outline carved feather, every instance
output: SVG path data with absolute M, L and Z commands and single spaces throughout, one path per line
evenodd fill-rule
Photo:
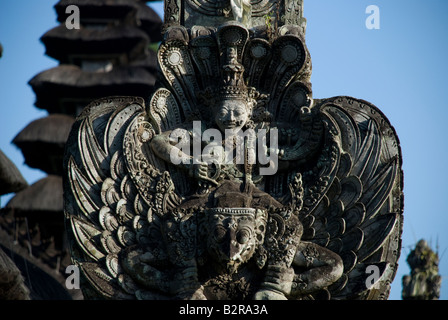
M 367 288 L 365 284 L 365 269 L 371 259 L 372 265 L 378 264 L 383 265 L 396 263 L 398 256 L 388 254 L 388 246 L 393 233 L 400 232 L 396 225 L 401 219 L 401 207 L 393 206 L 392 195 L 400 187 L 399 162 L 399 149 L 390 150 L 390 136 L 385 137 L 378 124 L 387 125 L 384 119 L 372 106 L 363 101 L 358 102 L 352 98 L 341 97 L 322 102 L 319 107 L 326 123 L 326 137 L 323 148 L 332 144 L 340 151 L 332 154 L 337 158 L 336 169 L 327 172 L 330 185 L 326 188 L 315 188 L 310 190 L 319 190 L 325 194 L 326 201 L 321 203 L 319 196 L 313 195 L 314 201 L 319 203 L 307 211 L 307 206 L 301 213 L 304 229 L 303 238 L 328 248 L 340 255 L 344 265 L 344 276 L 328 290 L 335 298 L 352 298 L 357 296 L 373 294 L 380 296 L 388 290 L 387 278 L 375 289 Z M 362 104 L 365 109 L 360 115 L 353 116 L 355 103 Z M 328 157 L 323 157 L 322 164 L 329 163 Z M 381 267 L 381 276 L 386 268 Z M 311 214 L 315 219 L 307 218 Z
M 66 213 L 74 240 L 72 253 L 74 261 L 79 264 L 85 277 L 99 297 L 108 298 L 134 298 L 141 289 L 123 268 L 121 259 L 127 259 L 119 255 L 126 249 L 148 245 L 152 234 L 149 230 L 150 226 L 156 222 L 152 214 L 151 206 L 147 203 L 157 192 L 172 205 L 178 204 L 168 173 L 162 175 L 152 165 L 143 154 L 142 147 L 145 141 L 151 137 L 151 124 L 145 120 L 153 121 L 145 115 L 142 100 L 113 98 L 93 102 L 78 120 L 71 138 L 71 148 L 67 150 L 68 168 L 66 180 L 67 186 L 64 194 L 66 203 L 77 203 L 66 207 Z M 160 188 L 155 188 L 158 183 L 166 193 Z M 103 144 L 98 143 L 103 136 Z M 144 297 L 143 290 L 139 295 Z

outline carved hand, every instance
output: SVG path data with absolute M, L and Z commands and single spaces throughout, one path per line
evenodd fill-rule
M 208 176 L 208 164 L 203 162 L 201 162 L 197 164 L 188 164 L 185 166 L 189 169 L 188 170 L 189 175 L 197 180 L 200 186 L 208 187 L 210 184 L 215 186 L 219 184 L 213 179 Z

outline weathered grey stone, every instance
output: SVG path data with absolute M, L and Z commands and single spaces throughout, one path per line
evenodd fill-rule
M 164 2 L 165 14 L 164 20 L 166 25 L 181 25 L 190 28 L 196 25 L 212 27 L 218 27 L 222 24 L 228 21 L 236 21 L 241 23 L 247 28 L 264 26 L 263 27 L 277 28 L 283 25 L 295 25 L 300 27 L 302 32 L 305 33 L 306 27 L 306 20 L 303 16 L 303 0 L 286 0 L 282 1 L 250 0 L 168 0 Z
M 226 21 L 218 26 L 208 24 L 199 18 L 189 17 L 204 24 L 187 28 L 182 16 L 189 2 L 166 1 L 166 13 L 173 23 L 166 26 L 163 41 L 159 49 L 160 83 L 146 106 L 140 97 L 112 97 L 95 101 L 87 107 L 74 124 L 66 149 L 65 209 L 72 246 L 72 258 L 80 267 L 85 278 L 84 295 L 90 297 L 139 299 L 386 299 L 396 270 L 401 244 L 403 199 L 402 192 L 401 152 L 397 136 L 385 116 L 373 104 L 350 97 L 313 99 L 310 81 L 311 59 L 304 40 L 303 29 L 296 25 L 281 25 L 278 29 L 249 28 L 237 21 Z M 206 2 L 201 2 L 201 10 L 207 9 Z

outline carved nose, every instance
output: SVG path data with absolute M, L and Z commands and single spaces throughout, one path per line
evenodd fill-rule
M 239 262 L 241 261 L 241 257 L 240 246 L 237 242 L 236 240 L 232 240 L 230 244 L 229 253 L 229 260 Z
M 233 261 L 238 262 L 242 262 L 242 258 L 240 254 L 241 253 L 239 253 L 235 254 L 234 256 L 232 256 L 230 260 Z

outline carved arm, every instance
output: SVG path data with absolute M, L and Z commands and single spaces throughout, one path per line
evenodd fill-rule
M 298 267 L 302 267 L 306 269 L 306 271 L 296 274 L 293 281 L 291 292 L 291 296 L 296 296 L 311 293 L 327 287 L 339 279 L 343 272 L 343 262 L 339 255 L 330 250 L 313 243 L 302 241 L 299 245 L 293 261 L 293 266 Z

